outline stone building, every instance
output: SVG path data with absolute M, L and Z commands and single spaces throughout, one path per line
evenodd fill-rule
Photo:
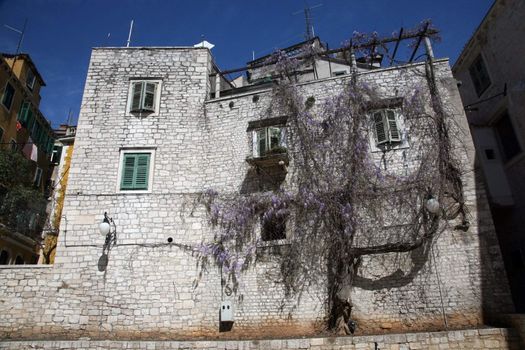
M 49 205 L 48 223 L 46 229 L 43 233 L 43 246 L 40 253 L 39 263 L 51 264 L 54 262 L 54 258 L 56 251 L 57 240 L 60 224 L 62 217 L 62 210 L 64 202 L 72 156 L 76 131 L 76 125 L 72 125 L 68 124 L 61 124 L 58 129 L 54 130 L 56 138 L 51 159 L 53 166 L 53 172 L 50 179 L 52 185 L 51 198 Z
M 319 333 L 327 311 L 323 302 L 327 290 L 322 284 L 308 287 L 300 298 L 287 298 L 283 286 L 274 280 L 272 272 L 278 271 L 278 258 L 267 251 L 268 245 L 286 245 L 286 231 L 263 238 L 260 247 L 261 259 L 245 273 L 238 294 L 232 294 L 223 281 L 220 270 L 212 266 L 205 271 L 199 270 L 192 246 L 214 239 L 205 208 L 195 202 L 209 187 L 226 193 L 243 191 L 247 174 L 253 171 L 253 159 L 260 160 L 272 149 L 285 146 L 280 133 L 286 124 L 278 114 L 267 117 L 272 95 L 271 88 L 260 86 L 222 94 L 220 90 L 229 84 L 220 83 L 210 50 L 200 47 L 133 47 L 127 48 L 93 48 L 79 119 L 65 200 L 55 263 L 51 266 L 0 269 L 0 278 L 6 282 L 0 286 L 0 333 L 3 338 L 75 338 L 79 337 L 140 339 L 299 336 Z M 470 226 L 467 231 L 448 228 L 434 244 L 434 259 L 426 260 L 410 253 L 403 255 L 404 264 L 368 269 L 353 289 L 354 317 L 359 323 L 357 333 L 365 333 L 474 327 L 490 322 L 491 316 L 512 311 L 505 275 L 484 192 L 474 178 L 472 146 L 465 137 L 462 176 L 467 206 L 471 209 Z M 425 62 L 416 62 L 400 67 L 372 67 L 356 72 L 356 78 L 377 89 L 385 99 L 402 99 L 405 92 L 424 83 Z M 468 134 L 462 104 L 446 58 L 432 62 L 439 90 L 462 131 Z M 343 88 L 353 78 L 349 73 L 335 76 L 317 77 L 298 83 L 298 89 L 306 96 L 314 96 L 319 103 Z M 387 133 L 389 140 L 398 142 L 400 147 L 392 149 L 400 163 L 392 166 L 403 170 L 404 152 L 411 148 L 400 125 L 400 134 Z M 222 332 L 219 309 L 224 305 L 231 308 L 233 324 L 229 332 Z M 276 166 L 286 165 L 281 158 Z
M 525 188 L 522 183 L 525 176 L 525 80 L 525 73 L 522 68 L 525 49 L 523 38 L 525 34 L 525 2 L 518 0 L 502 1 L 496 0 L 464 48 L 453 68 L 453 75 L 462 82 L 459 90 L 466 109 L 466 114 L 476 147 L 478 165 L 481 169 L 488 192 L 491 209 L 503 256 L 515 306 L 519 312 L 525 312 Z

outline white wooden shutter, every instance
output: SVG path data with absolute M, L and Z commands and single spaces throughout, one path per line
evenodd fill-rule
M 382 112 L 376 112 L 373 114 L 374 122 L 374 129 L 376 137 L 376 141 L 378 145 L 381 144 L 388 142 L 388 133 L 386 129 L 386 125 L 384 116 Z
M 393 110 L 387 110 L 386 113 L 388 126 L 389 136 L 389 141 L 392 142 L 397 142 L 401 141 L 401 136 L 397 120 L 397 118 Z

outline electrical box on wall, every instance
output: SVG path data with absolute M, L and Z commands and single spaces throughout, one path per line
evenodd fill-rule
M 220 321 L 223 322 L 233 322 L 233 306 L 231 301 L 225 301 L 221 303 L 220 312 Z

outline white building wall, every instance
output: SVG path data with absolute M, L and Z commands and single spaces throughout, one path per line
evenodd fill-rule
M 55 265 L 47 269 L 0 269 L 0 277 L 7 282 L 0 287 L 1 335 L 5 337 L 80 336 L 124 338 L 175 337 L 252 337 L 274 335 L 298 335 L 319 332 L 326 313 L 324 304 L 326 288 L 322 280 L 305 291 L 300 299 L 286 299 L 282 285 L 273 278 L 278 266 L 277 256 L 259 249 L 260 261 L 244 277 L 238 294 L 228 297 L 222 290 L 220 272 L 212 266 L 205 271 L 200 270 L 191 247 L 213 239 L 204 208 L 196 203 L 199 194 L 209 187 L 224 192 L 241 190 L 250 167 L 245 160 L 251 149 L 247 122 L 266 117 L 271 93 L 267 90 L 208 101 L 211 60 L 208 50 L 200 48 L 106 48 L 93 50 L 81 110 L 67 192 Z M 355 315 L 361 332 L 443 328 L 443 311 L 451 327 L 464 327 L 483 323 L 483 314 L 511 311 L 498 248 L 482 191 L 473 178 L 471 145 L 466 138 L 466 149 L 459 150 L 465 166 L 465 196 L 473 214 L 469 232 L 446 230 L 435 246 L 435 261 L 413 253 L 400 255 L 406 263 L 394 266 L 400 270 L 386 271 L 379 267 L 377 259 L 365 259 L 363 273 L 354 290 Z M 146 147 L 155 151 L 151 192 L 138 194 L 120 193 L 117 189 L 120 151 L 131 147 Z M 163 80 L 159 116 L 142 118 L 125 115 L 130 78 L 154 78 Z M 415 64 L 402 71 L 395 68 L 363 73 L 358 78 L 378 88 L 385 97 L 402 96 L 411 88 L 422 85 L 423 64 Z M 435 65 L 441 92 L 457 118 L 463 116 L 459 99 L 447 62 L 443 60 Z M 348 76 L 304 83 L 299 87 L 305 96 L 314 95 L 318 104 L 342 88 Z M 103 238 L 97 230 L 105 212 L 115 220 L 118 244 L 109 251 L 107 267 L 103 262 Z M 235 323 L 231 332 L 219 333 L 219 304 L 227 298 L 233 299 Z M 391 169 L 399 168 L 400 155 L 392 157 Z

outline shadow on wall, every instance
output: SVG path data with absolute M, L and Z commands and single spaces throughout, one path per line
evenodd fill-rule
M 494 226 L 485 188 L 482 179 L 481 169 L 477 166 L 475 175 L 475 179 L 477 203 L 477 222 L 479 234 L 479 252 L 481 276 L 481 298 L 483 323 L 489 325 L 494 325 L 498 324 L 498 316 L 502 314 L 510 313 L 514 312 L 514 307 L 512 303 L 507 276 L 504 266 L 499 243 Z
M 252 193 L 276 190 L 280 188 L 286 177 L 287 172 L 286 168 L 280 165 L 265 167 L 251 166 L 248 171 L 242 183 L 240 191 L 241 194 L 248 194 Z

